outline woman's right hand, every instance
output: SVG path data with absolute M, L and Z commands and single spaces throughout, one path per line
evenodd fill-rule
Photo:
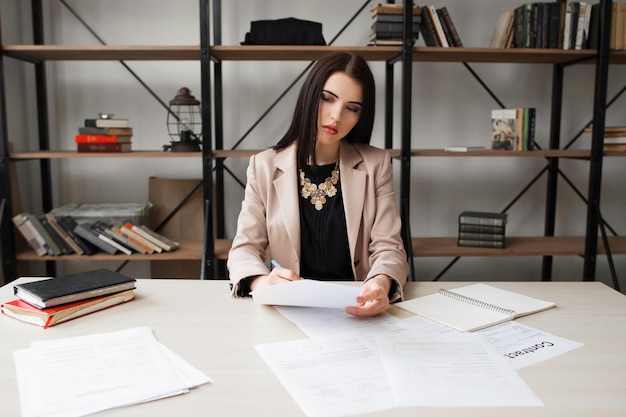
M 266 275 L 262 275 L 258 276 L 251 280 L 250 285 L 250 290 L 254 291 L 263 287 L 274 285 L 291 281 L 301 280 L 302 278 L 293 271 L 289 269 L 280 267 L 276 267 L 271 270 L 270 274 Z

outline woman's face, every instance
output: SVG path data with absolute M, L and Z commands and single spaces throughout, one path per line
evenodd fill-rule
M 359 120 L 362 110 L 362 88 L 359 83 L 343 72 L 336 72 L 329 77 L 324 85 L 318 111 L 318 122 L 317 145 L 327 145 L 338 144 L 353 128 Z

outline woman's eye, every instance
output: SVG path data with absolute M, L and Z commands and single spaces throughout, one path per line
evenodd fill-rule
M 360 112 L 360 107 L 358 106 L 350 106 L 346 109 L 351 112 L 356 113 Z
M 331 95 L 327 94 L 322 94 L 322 100 L 326 102 L 331 102 L 333 98 Z

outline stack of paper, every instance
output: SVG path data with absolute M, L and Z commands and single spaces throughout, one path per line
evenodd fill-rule
M 37 342 L 33 342 L 30 348 L 14 352 L 23 417 L 56 415 L 71 416 L 82 416 L 106 410 L 186 393 L 193 387 L 213 382 L 210 378 L 192 366 L 159 343 L 150 328 L 142 327 L 116 332 Z

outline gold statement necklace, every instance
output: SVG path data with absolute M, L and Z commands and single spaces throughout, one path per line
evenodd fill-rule
M 326 180 L 318 185 L 312 183 L 310 179 L 305 177 L 305 172 L 301 169 L 299 169 L 299 174 L 301 189 L 301 195 L 304 199 L 308 199 L 310 196 L 310 201 L 318 211 L 322 210 L 326 201 L 326 197 L 332 197 L 336 195 L 337 191 L 335 186 L 339 179 L 339 159 L 337 161 L 330 177 L 327 177 Z

